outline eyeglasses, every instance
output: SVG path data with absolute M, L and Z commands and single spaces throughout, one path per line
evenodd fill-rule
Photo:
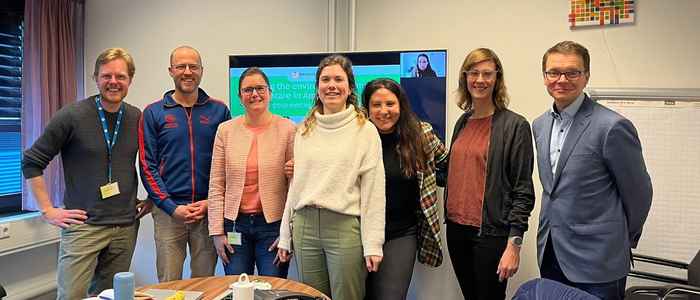
M 579 78 L 583 75 L 584 71 L 580 71 L 576 70 L 578 71 L 569 71 L 565 72 L 553 71 L 545 71 L 544 74 L 547 79 L 551 81 L 555 81 L 560 79 L 563 74 L 567 80 L 575 80 Z
M 477 79 L 481 76 L 486 80 L 491 80 L 495 78 L 498 72 L 498 70 L 485 70 L 481 71 L 475 70 L 470 70 L 465 72 L 468 78 L 473 80 Z
M 189 68 L 191 72 L 197 72 L 201 70 L 202 66 L 198 64 L 178 64 L 172 66 L 175 70 L 179 72 L 183 72 L 188 68 Z
M 117 81 L 123 82 L 124 81 L 128 81 L 129 77 L 125 74 L 102 74 L 99 76 L 99 80 L 104 81 L 109 81 L 113 79 L 113 78 Z
M 253 91 L 255 91 L 260 95 L 266 94 L 268 90 L 268 87 L 263 85 L 259 85 L 261 86 L 248 87 L 241 89 L 241 93 L 247 95 L 252 95 Z

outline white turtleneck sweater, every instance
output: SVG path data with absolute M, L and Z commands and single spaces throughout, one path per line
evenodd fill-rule
M 298 129 L 294 141 L 294 174 L 289 190 L 281 224 L 279 248 L 290 250 L 291 238 L 290 221 L 294 212 L 307 206 L 315 206 L 330 210 L 338 213 L 360 217 L 361 233 L 364 256 L 375 255 L 381 256 L 384 239 L 385 213 L 385 183 L 381 141 L 375 126 L 368 120 L 362 125 L 358 124 L 356 112 L 352 104 L 343 111 L 332 114 L 315 114 L 316 124 L 306 136 L 302 136 L 303 128 Z

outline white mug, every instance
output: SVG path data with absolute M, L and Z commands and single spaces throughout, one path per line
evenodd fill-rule
M 254 300 L 254 295 L 255 285 L 252 281 L 251 283 L 248 276 L 246 273 L 242 273 L 239 277 L 237 282 L 231 283 L 230 287 L 233 293 L 233 299 L 238 300 Z

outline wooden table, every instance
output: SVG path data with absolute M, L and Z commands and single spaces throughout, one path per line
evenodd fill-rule
M 238 281 L 238 275 L 220 276 L 205 277 L 173 281 L 141 287 L 136 290 L 143 291 L 150 288 L 159 289 L 168 289 L 190 291 L 200 291 L 205 293 L 201 296 L 203 300 L 209 300 L 213 299 L 227 290 L 232 283 Z M 284 289 L 292 291 L 305 293 L 314 296 L 321 296 L 330 299 L 322 293 L 311 287 L 302 283 L 291 280 L 281 278 L 264 276 L 253 276 L 249 276 L 251 281 L 258 280 L 269 282 L 273 289 Z

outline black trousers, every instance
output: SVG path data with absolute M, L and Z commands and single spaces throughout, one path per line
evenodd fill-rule
M 406 299 L 412 276 L 416 257 L 417 243 L 416 233 L 405 236 L 392 239 L 385 242 L 383 246 L 383 259 L 377 272 L 368 273 L 365 300 L 402 300 Z
M 502 255 L 507 245 L 507 237 L 478 236 L 479 228 L 459 224 L 447 220 L 447 228 L 446 232 L 447 242 L 450 258 L 464 298 L 470 300 L 494 300 L 505 299 L 505 292 L 507 285 L 507 280 L 500 282 L 496 272 Z

